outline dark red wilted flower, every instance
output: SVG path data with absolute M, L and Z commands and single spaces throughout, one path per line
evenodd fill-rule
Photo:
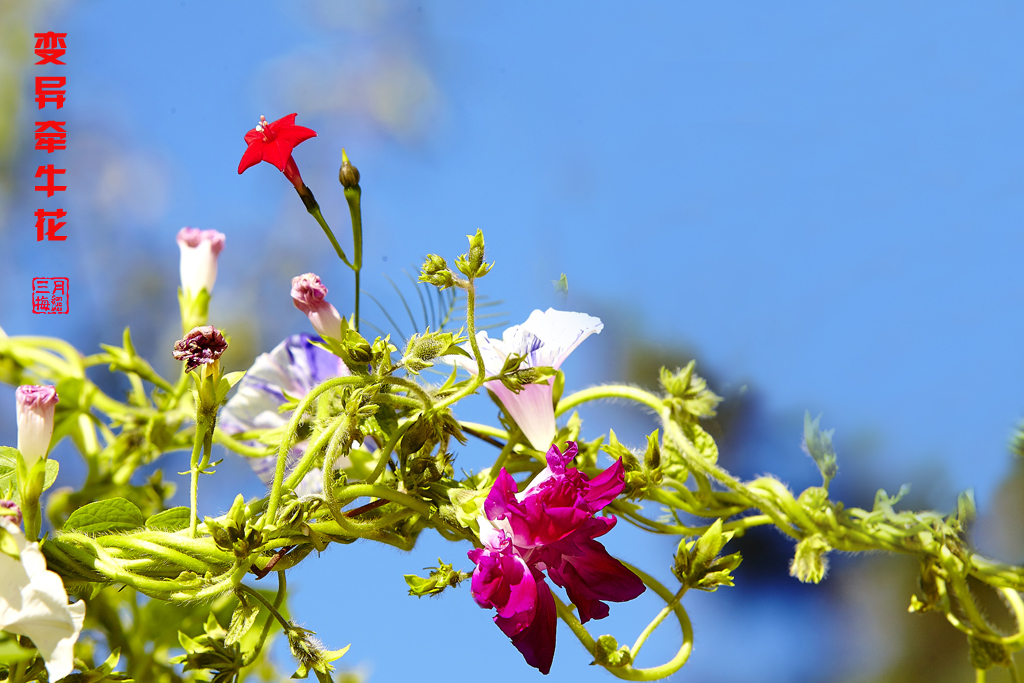
M 203 365 L 211 364 L 218 360 L 228 346 L 221 332 L 211 325 L 193 328 L 185 337 L 175 343 L 173 354 L 175 359 L 186 363 L 185 372 L 190 372 Z
M 314 130 L 293 124 L 297 114 L 293 113 L 270 123 L 261 115 L 260 121 L 255 128 L 246 133 L 244 138 L 248 146 L 240 162 L 238 169 L 239 174 L 262 161 L 266 161 L 281 170 L 297 189 L 303 187 L 301 177 L 292 156 L 293 149 L 302 142 L 318 135 Z

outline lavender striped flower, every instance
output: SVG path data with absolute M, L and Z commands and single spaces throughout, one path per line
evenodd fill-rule
M 506 329 L 501 339 L 491 339 L 485 330 L 476 335 L 487 375 L 493 375 L 500 372 L 507 357 L 513 353 L 524 357 L 522 368 L 548 366 L 557 369 L 577 346 L 591 334 L 600 333 L 604 325 L 598 318 L 581 313 L 560 311 L 549 308 L 545 311 L 534 310 L 524 323 Z M 526 385 L 516 394 L 497 381 L 486 382 L 484 386 L 494 393 L 535 449 L 543 452 L 548 450 L 557 432 L 553 403 L 553 388 L 550 379 L 538 383 Z M 471 372 L 477 372 L 476 362 L 470 359 L 455 357 L 454 362 Z M 472 353 L 468 343 L 463 348 Z
M 291 413 L 280 413 L 279 408 L 290 399 L 300 399 L 317 385 L 330 378 L 350 375 L 349 369 L 338 357 L 312 344 L 310 335 L 301 334 L 288 337 L 270 352 L 260 355 L 238 385 L 236 394 L 229 400 L 220 414 L 219 423 L 224 432 L 233 434 L 256 429 L 270 429 L 284 427 L 291 418 Z M 272 484 L 277 458 L 270 456 L 265 458 L 248 458 L 250 465 L 265 484 Z M 295 489 L 300 496 L 322 491 L 322 474 L 319 468 L 310 471 Z M 288 456 L 287 472 L 291 472 L 304 452 L 308 442 L 302 441 L 293 447 Z

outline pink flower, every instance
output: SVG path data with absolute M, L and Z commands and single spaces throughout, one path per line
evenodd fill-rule
M 557 585 L 565 588 L 570 601 L 576 606 L 581 623 L 606 617 L 610 611 L 604 600 L 620 602 L 635 598 L 646 589 L 640 579 L 606 551 L 603 545 L 593 539 L 610 531 L 617 521 L 613 516 L 597 517 L 593 516 L 612 501 L 624 488 L 624 468 L 621 459 L 592 480 L 575 468 L 566 468 L 577 453 L 577 445 L 571 441 L 563 454 L 554 444 L 547 453 L 548 464 L 522 493 L 508 471 L 502 469 L 485 502 L 480 522 L 480 536 L 484 547 L 470 551 L 468 556 L 477 566 L 471 582 L 473 598 L 484 608 L 496 608 L 495 623 L 512 641 L 528 663 L 546 674 L 550 669 L 555 648 L 556 612 L 553 597 L 543 572 Z
M 181 252 L 180 265 L 181 287 L 187 297 L 195 297 L 204 288 L 208 294 L 212 293 L 217 274 L 218 258 L 225 244 L 225 235 L 217 231 L 185 227 L 177 233 L 177 242 Z
M 571 352 L 587 337 L 602 330 L 604 325 L 598 318 L 581 313 L 560 311 L 549 308 L 545 311 L 534 310 L 524 323 L 505 329 L 502 339 L 491 339 L 486 331 L 478 332 L 477 339 L 487 375 L 499 374 L 509 354 L 517 354 L 524 357 L 522 368 L 547 366 L 558 369 Z M 540 451 L 548 450 L 557 432 L 554 410 L 552 386 L 549 379 L 538 383 L 525 385 L 517 394 L 498 381 L 487 382 L 483 385 L 496 396 L 534 448 Z M 476 372 L 476 362 L 468 359 L 457 359 L 460 365 L 471 372 Z M 472 353 L 471 347 L 467 345 L 463 347 Z
M 315 273 L 307 273 L 292 279 L 291 296 L 296 307 L 308 316 L 311 323 L 320 335 L 325 338 L 339 338 L 342 319 L 336 308 L 325 300 L 328 290 Z
M 293 124 L 297 114 L 293 113 L 270 123 L 262 115 L 256 127 L 243 136 L 248 146 L 241 159 L 238 169 L 239 174 L 262 161 L 270 163 L 281 170 L 298 191 L 304 187 L 299 171 L 292 157 L 292 151 L 298 144 L 317 135 L 314 130 Z
M 37 460 L 46 457 L 53 431 L 55 406 L 59 401 L 56 390 L 53 386 L 22 385 L 16 391 L 16 404 L 18 431 L 18 449 L 24 460 L 29 471 Z

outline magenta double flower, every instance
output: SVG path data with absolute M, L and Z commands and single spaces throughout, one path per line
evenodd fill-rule
M 564 453 L 553 444 L 547 454 L 548 464 L 522 493 L 508 471 L 501 471 L 485 501 L 484 514 L 479 519 L 483 548 L 471 550 L 468 557 L 477 565 L 472 578 L 472 595 L 481 606 L 498 610 L 494 620 L 530 664 L 547 675 L 554 656 L 557 608 L 543 572 L 557 585 L 565 588 L 570 601 L 576 606 L 581 623 L 606 617 L 610 610 L 603 600 L 621 602 L 637 597 L 646 589 L 641 580 L 608 552 L 595 538 L 608 532 L 616 524 L 615 516 L 597 517 L 593 516 L 615 499 L 624 487 L 624 467 L 621 459 L 592 480 L 575 468 L 566 467 L 577 454 L 577 445 L 570 441 Z

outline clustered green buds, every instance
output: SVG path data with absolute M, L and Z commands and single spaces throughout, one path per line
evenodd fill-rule
M 425 568 L 430 570 L 429 577 L 425 578 L 412 574 L 403 575 L 409 587 L 409 595 L 420 597 L 438 595 L 449 587 L 456 587 L 463 581 L 470 578 L 470 574 L 462 571 L 453 569 L 453 565 L 444 563 L 438 557 L 438 566 Z
M 442 290 L 457 285 L 457 279 L 449 268 L 445 259 L 435 254 L 430 254 L 427 257 L 421 269 L 419 281 L 431 284 Z
M 172 662 L 183 664 L 183 670 L 210 671 L 215 672 L 210 683 L 231 683 L 236 680 L 240 671 L 244 665 L 241 649 L 237 643 L 227 644 L 225 640 L 229 632 L 221 627 L 212 611 L 205 622 L 204 633 L 192 639 L 182 632 L 178 632 L 180 646 L 185 650 L 185 654 L 172 658 Z
M 707 386 L 707 381 L 695 374 L 695 361 L 691 361 L 685 367 L 672 374 L 667 368 L 661 368 L 660 381 L 662 386 L 669 395 L 665 402 L 672 410 L 674 416 L 690 419 L 712 417 L 716 416 L 716 409 L 722 398 L 713 393 Z
M 458 257 L 456 264 L 458 270 L 471 279 L 481 277 L 487 274 L 494 264 L 488 264 L 484 262 L 485 248 L 482 230 L 478 230 L 474 235 L 467 236 L 470 242 L 470 247 L 469 252 Z
M 232 507 L 228 514 L 216 521 L 208 517 L 204 521 L 207 529 L 217 546 L 224 550 L 232 552 L 237 559 L 242 560 L 263 545 L 263 533 L 249 522 L 250 511 L 240 493 L 235 499 Z
M 424 334 L 414 334 L 409 338 L 401 361 L 409 372 L 417 375 L 421 371 L 434 365 L 433 361 L 437 358 L 452 355 L 458 355 L 470 358 L 472 356 L 459 345 L 466 343 L 466 338 L 459 334 L 444 332 L 431 332 L 429 327 Z
M 733 532 L 722 532 L 722 519 L 717 519 L 700 537 L 693 541 L 681 541 L 676 554 L 673 574 L 686 587 L 712 592 L 720 586 L 733 586 L 732 572 L 738 567 L 742 559 L 738 552 L 719 557 L 722 548 L 734 536 Z

